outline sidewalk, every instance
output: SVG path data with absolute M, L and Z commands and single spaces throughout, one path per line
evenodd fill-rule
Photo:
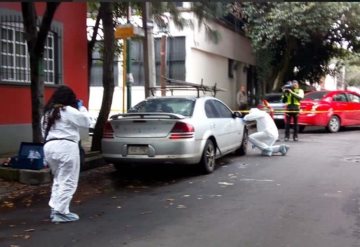
M 15 195 L 28 193 L 43 186 L 48 187 L 51 181 L 51 177 L 49 168 L 38 170 L 18 169 L 0 166 L 0 201 L 7 197 L 14 197 Z M 100 152 L 94 152 L 90 151 L 91 145 L 91 137 L 89 137 L 88 141 L 83 141 L 82 145 L 85 151 L 85 165 L 81 167 L 81 171 L 83 171 L 99 167 L 105 165 L 105 161 L 103 160 Z M 5 161 L 10 157 L 17 155 L 13 153 L 9 153 L 0 155 L 0 162 L 1 164 Z

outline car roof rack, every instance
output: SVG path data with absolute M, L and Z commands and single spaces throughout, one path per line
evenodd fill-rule
M 173 95 L 174 90 L 196 90 L 197 92 L 197 97 L 200 97 L 200 91 L 202 91 L 204 95 L 205 93 L 206 92 L 211 92 L 212 96 L 214 96 L 215 97 L 217 92 L 222 91 L 220 92 L 225 92 L 226 90 L 222 88 L 218 87 L 216 82 L 214 86 L 208 86 L 203 84 L 203 79 L 202 79 L 200 84 L 183 81 L 164 77 L 166 83 L 165 87 L 158 86 L 152 87 L 149 88 L 152 95 L 153 96 L 155 96 L 156 89 L 157 90 L 163 91 L 162 90 L 171 92 L 171 95 Z

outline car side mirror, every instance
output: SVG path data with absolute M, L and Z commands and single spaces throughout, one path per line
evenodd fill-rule
M 236 118 L 240 118 L 244 116 L 239 112 L 235 111 L 234 113 L 233 111 L 233 117 Z

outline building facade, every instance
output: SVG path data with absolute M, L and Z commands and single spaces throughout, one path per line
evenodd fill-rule
M 252 50 L 250 40 L 234 28 L 219 21 L 207 22 L 209 26 L 220 34 L 219 41 L 216 43 L 210 40 L 206 31 L 204 25 L 198 25 L 196 17 L 194 13 L 184 11 L 182 14 L 184 18 L 193 21 L 193 25 L 180 30 L 170 21 L 166 33 L 166 77 L 178 80 L 212 86 L 216 86 L 225 90 L 225 92 L 217 92 L 216 97 L 222 100 L 229 105 L 232 109 L 237 110 L 236 99 L 236 95 L 241 85 L 245 86 L 251 99 L 255 99 L 256 91 L 258 87 L 255 74 L 255 57 Z M 132 39 L 130 55 L 131 59 L 131 70 L 134 80 L 131 92 L 131 107 L 145 98 L 144 87 L 143 46 L 141 39 Z M 126 101 L 126 90 L 123 89 L 123 64 L 122 57 L 119 57 L 117 64 L 118 71 L 115 83 L 116 86 L 114 94 L 111 114 L 121 113 L 127 110 Z M 99 112 L 102 98 L 102 85 L 96 81 L 101 80 L 101 75 L 96 72 L 100 68 L 92 68 L 92 85 L 90 91 L 90 96 L 89 109 L 94 116 Z M 160 30 L 155 26 L 153 31 L 154 37 L 154 47 L 155 53 L 153 59 L 155 64 L 156 78 L 156 85 L 160 85 L 160 42 L 161 38 L 164 34 L 164 30 Z
M 32 129 L 31 124 L 32 120 L 29 59 L 22 21 L 21 2 L 6 3 L 1 1 L 0 6 L 0 49 L 0 153 L 5 153 L 17 151 L 21 142 L 32 142 Z M 46 43 L 44 57 L 44 78 L 45 88 L 44 97 L 46 102 L 58 85 L 66 84 L 72 88 L 80 99 L 83 99 L 85 105 L 88 104 L 87 42 L 86 23 L 87 4 L 85 2 L 79 3 L 68 3 L 62 2 L 56 11 Z M 42 16 L 46 7 L 46 2 L 39 2 L 35 4 L 39 20 Z

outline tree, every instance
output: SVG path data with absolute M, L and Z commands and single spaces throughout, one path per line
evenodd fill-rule
M 322 75 L 327 72 L 327 64 L 333 56 L 344 56 L 343 47 L 344 41 L 348 42 L 346 49 L 350 49 L 357 50 L 359 45 L 358 37 L 360 33 L 359 28 L 359 7 L 351 3 L 286 2 L 288 3 L 272 2 L 267 3 L 243 3 L 241 10 L 247 21 L 246 27 L 246 31 L 251 40 L 255 51 L 260 54 L 264 55 L 269 59 L 258 63 L 265 67 L 260 75 L 260 80 L 268 83 L 267 87 L 274 91 L 279 89 L 282 84 L 289 79 L 312 80 L 316 80 Z M 297 73 L 294 72 L 296 67 Z
M 21 2 L 22 9 L 23 23 L 25 30 L 25 35 L 28 47 L 28 51 L 30 58 L 31 84 L 32 119 L 32 130 L 33 142 L 42 142 L 41 120 L 44 104 L 44 91 L 43 68 L 44 48 L 48 32 L 50 28 L 53 17 L 60 2 L 46 2 L 46 9 L 41 22 L 39 30 L 37 24 L 37 19 L 38 19 L 35 7 L 33 2 Z
M 102 131 L 109 115 L 111 108 L 112 100 L 114 89 L 114 73 L 113 68 L 115 46 L 113 12 L 113 2 L 100 2 L 100 9 L 103 9 L 100 13 L 103 27 L 104 37 L 104 46 L 105 48 L 103 54 L 103 84 L 104 90 L 102 103 L 97 122 L 95 126 L 91 150 L 101 150 L 101 145 Z
M 352 54 L 348 56 L 344 61 L 346 67 L 345 78 L 346 85 L 351 86 L 355 86 L 359 87 L 360 85 L 360 55 L 358 54 Z

